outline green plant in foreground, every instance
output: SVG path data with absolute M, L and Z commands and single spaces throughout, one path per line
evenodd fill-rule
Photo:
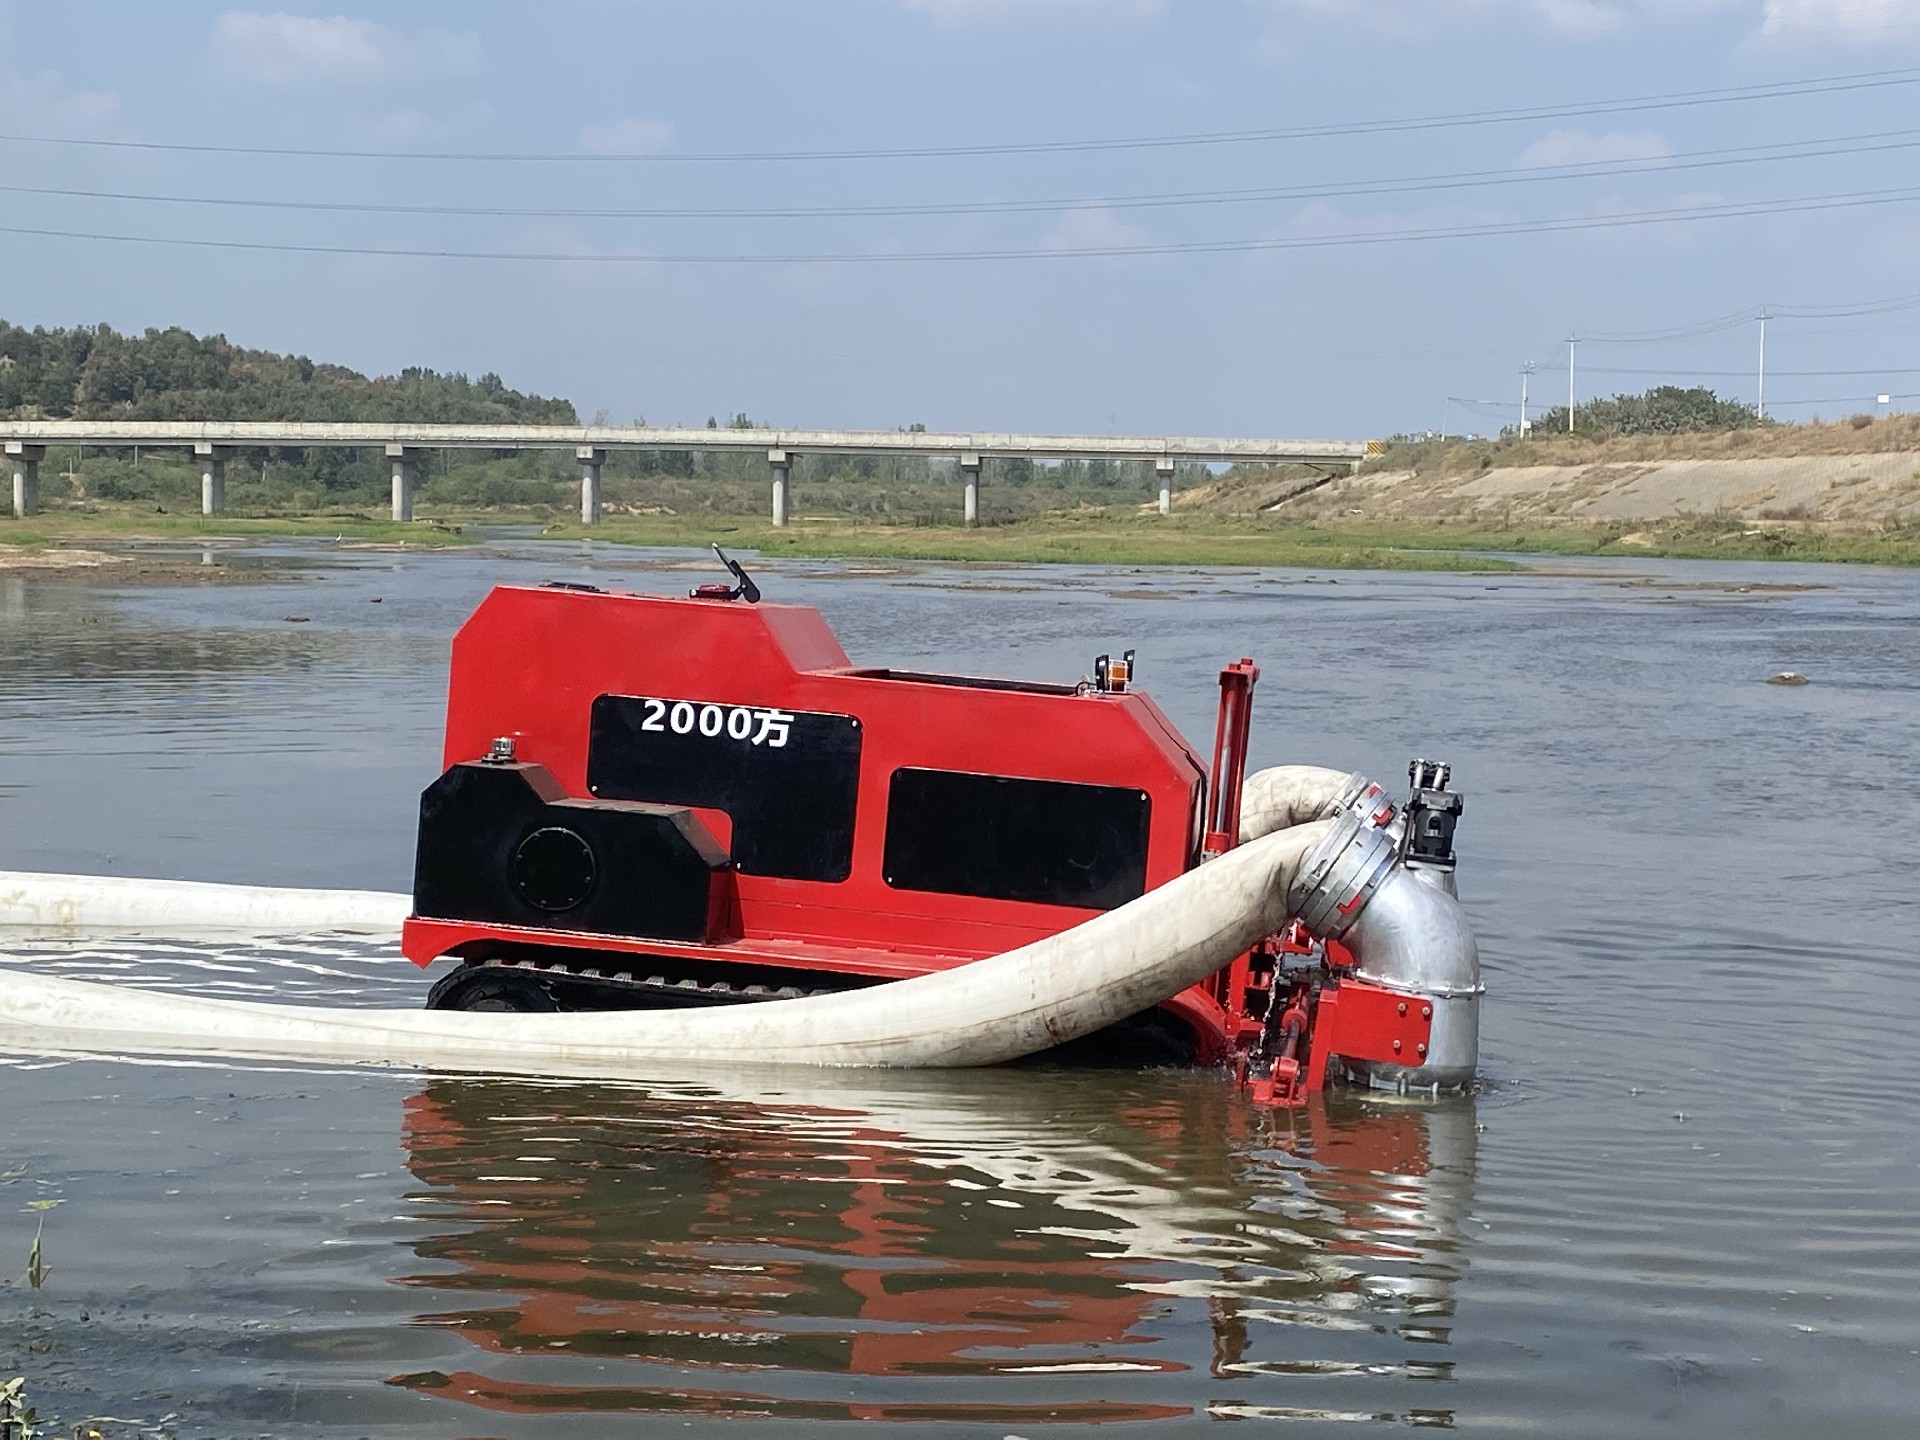
M 34 1440 L 38 1432 L 38 1414 L 26 1402 L 24 1392 L 24 1378 L 16 1378 L 0 1385 L 0 1440 Z
M 46 1213 L 64 1202 L 58 1199 L 30 1201 L 27 1208 L 39 1212 L 39 1219 L 28 1257 L 27 1279 L 31 1288 L 40 1289 L 49 1272 L 43 1261 L 43 1233 Z

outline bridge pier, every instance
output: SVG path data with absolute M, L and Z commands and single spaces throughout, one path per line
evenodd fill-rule
M 769 451 L 767 457 L 772 471 L 772 522 L 774 526 L 784 528 L 789 524 L 789 475 L 792 462 L 795 457 L 791 451 L 776 449 Z
M 965 482 L 964 503 L 964 523 L 970 527 L 979 524 L 979 498 L 982 463 L 980 455 L 963 453 L 960 457 L 959 464 Z
M 1175 461 L 1170 457 L 1163 456 L 1155 460 L 1155 469 L 1159 484 L 1159 513 L 1163 516 L 1171 515 L 1173 485 L 1175 473 Z
M 208 442 L 196 442 L 192 448 L 194 455 L 200 462 L 202 484 L 201 489 L 202 516 L 212 516 L 222 513 L 225 508 L 226 487 L 225 468 L 227 455 L 225 450 Z
M 584 526 L 598 526 L 602 521 L 602 470 L 608 451 L 588 446 L 576 447 L 576 457 L 582 468 L 581 493 L 581 521 Z
M 17 441 L 8 441 L 5 445 L 5 452 L 11 463 L 13 481 L 12 490 L 12 511 L 16 518 L 30 517 L 39 511 L 39 465 L 46 447 Z
M 417 448 L 389 443 L 384 450 L 392 465 L 392 484 L 391 495 L 392 519 L 396 522 L 411 522 L 414 517 L 414 494 Z

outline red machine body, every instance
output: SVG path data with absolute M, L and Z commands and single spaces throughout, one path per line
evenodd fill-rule
M 420 966 L 451 955 L 519 987 L 430 1002 L 502 1010 L 756 1001 L 904 978 L 971 962 L 1062 931 L 1166 882 L 1235 842 L 1255 669 L 1247 660 L 1223 671 L 1219 741 L 1210 765 L 1130 680 L 1130 663 L 1101 661 L 1094 682 L 1052 684 L 919 673 L 854 665 L 814 608 L 749 602 L 714 586 L 682 599 L 557 585 L 495 589 L 454 639 L 443 777 L 424 795 L 414 914 L 404 926 L 404 952 Z M 1162 1055 L 1213 1065 L 1256 1050 L 1283 962 L 1278 941 L 1163 1005 L 1149 1028 Z M 1302 1013 L 1287 1059 L 1313 1054 L 1314 1072 L 1262 1082 L 1283 1103 L 1318 1085 L 1331 1048 L 1306 1043 L 1313 1012 L 1330 1009 L 1319 983 L 1282 986 Z M 1380 1034 L 1351 1037 L 1340 1054 L 1425 1042 L 1419 1016 L 1386 1015 L 1355 993 L 1337 1006 Z M 617 915 L 602 904 L 622 887 L 597 883 L 612 871 L 682 876 Z M 1326 956 L 1337 989 L 1371 989 L 1338 976 L 1340 951 L 1298 936 L 1301 952 Z

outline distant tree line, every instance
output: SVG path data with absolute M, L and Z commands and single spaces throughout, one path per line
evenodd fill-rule
M 579 424 L 573 403 L 509 389 L 497 374 L 470 377 L 411 366 L 395 376 L 369 377 L 346 367 L 241 346 L 176 327 L 126 336 L 106 325 L 27 329 L 0 321 L 0 418 Z M 236 450 L 228 464 L 228 500 L 236 511 L 378 507 L 388 492 L 391 466 L 379 449 L 256 447 Z M 763 453 L 615 450 L 602 474 L 610 506 L 649 510 L 757 513 L 765 508 L 768 471 Z M 907 521 L 943 517 L 957 502 L 958 477 L 950 457 L 808 455 L 794 472 L 798 505 Z M 461 508 L 538 507 L 564 512 L 576 504 L 577 469 L 570 453 L 528 452 L 430 452 L 421 458 L 421 502 Z M 198 502 L 199 474 L 183 451 L 120 448 L 49 456 L 42 487 L 49 500 L 136 502 L 191 508 Z M 1150 463 L 1071 460 L 1048 465 L 1018 458 L 988 462 L 989 510 L 1006 515 L 1081 503 L 1110 504 L 1148 496 L 1155 484 Z M 707 419 L 708 429 L 756 429 L 747 412 Z M 1204 467 L 1182 465 L 1182 486 L 1204 481 Z
M 572 402 L 513 391 L 494 373 L 474 379 L 412 366 L 396 376 L 369 377 L 342 366 L 238 346 L 219 335 L 201 337 L 179 327 L 126 336 L 106 326 L 27 330 L 0 321 L 0 414 L 14 418 L 515 423 L 577 424 Z
M 1761 422 L 1754 407 L 1745 402 L 1720 398 L 1711 388 L 1656 386 L 1638 395 L 1617 394 L 1610 398 L 1595 398 L 1574 408 L 1574 431 L 1598 437 L 1715 432 L 1752 428 Z M 1562 405 L 1532 420 L 1530 427 L 1533 434 L 1542 438 L 1567 432 L 1568 408 Z

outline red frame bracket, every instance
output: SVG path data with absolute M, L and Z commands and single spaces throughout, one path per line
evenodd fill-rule
M 1208 818 L 1202 853 L 1209 856 L 1222 854 L 1238 845 L 1242 791 L 1247 763 L 1253 694 L 1261 671 L 1251 658 L 1244 658 L 1221 669 L 1219 679 L 1221 691 L 1208 795 Z
M 1417 996 L 1405 995 L 1352 978 L 1322 988 L 1316 1007 L 1309 1087 L 1317 1090 L 1323 1084 L 1328 1060 L 1336 1055 L 1352 1060 L 1417 1067 L 1424 1065 L 1431 1039 L 1432 1002 Z

